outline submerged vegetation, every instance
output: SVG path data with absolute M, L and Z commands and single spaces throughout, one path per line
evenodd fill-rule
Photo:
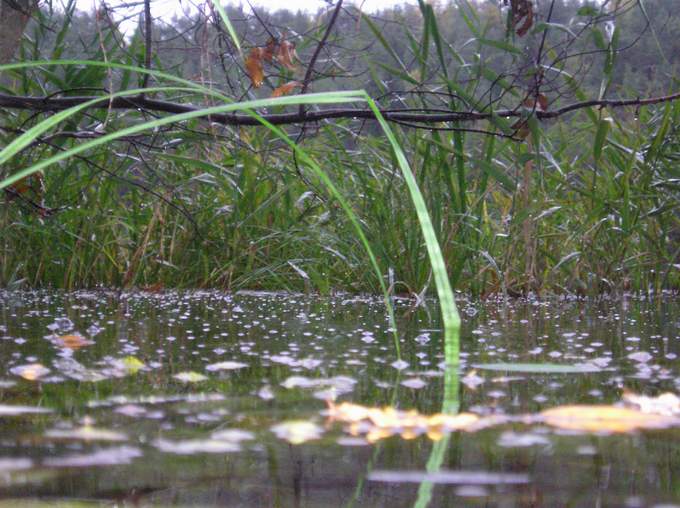
M 27 28 L 15 57 L 22 64 L 0 68 L 0 146 L 4 146 L 0 176 L 5 178 L 90 142 L 90 148 L 5 187 L 0 212 L 0 286 L 55 287 L 70 289 L 100 285 L 153 289 L 190 287 L 280 289 L 327 293 L 334 290 L 423 294 L 434 287 L 430 257 L 423 243 L 423 206 L 419 217 L 409 196 L 422 195 L 453 286 L 472 295 L 546 293 L 594 294 L 679 288 L 680 228 L 677 156 L 680 105 L 673 99 L 644 102 L 644 98 L 671 94 L 676 86 L 673 29 L 680 21 L 667 0 L 622 0 L 601 5 L 560 0 L 541 2 L 466 2 L 398 8 L 370 16 L 348 6 L 316 15 L 227 10 L 226 16 L 194 14 L 164 25 L 155 19 L 149 38 L 141 25 L 131 37 L 122 34 L 113 14 L 104 7 L 92 15 L 77 11 L 73 1 L 62 11 L 43 4 Z M 357 114 L 323 118 L 333 94 L 307 95 L 306 106 L 296 99 L 266 99 L 252 105 L 265 120 L 298 112 L 298 121 L 280 124 L 280 132 L 243 121 L 206 121 L 204 112 L 154 110 L 152 102 L 230 108 L 224 102 L 311 92 L 366 89 L 391 124 L 392 140 L 355 104 Z M 58 109 L 39 98 L 66 100 L 101 95 L 101 109 L 85 108 L 39 132 L 27 131 Z M 597 102 L 565 113 L 559 109 L 590 99 Z M 26 145 L 12 150 L 11 143 L 27 130 Z M 394 112 L 434 115 L 425 119 L 393 116 Z M 121 131 L 148 120 L 151 130 Z M 461 112 L 455 120 L 435 118 L 448 112 Z M 106 92 L 126 94 L 114 105 Z M 185 114 L 180 123 L 166 113 Z M 293 150 L 282 135 L 302 148 Z M 413 169 L 412 183 L 403 168 Z

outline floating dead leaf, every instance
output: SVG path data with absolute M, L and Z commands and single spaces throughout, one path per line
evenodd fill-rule
M 241 362 L 231 361 L 224 361 L 222 362 L 215 363 L 206 366 L 206 370 L 209 371 L 234 370 L 243 369 L 249 365 Z
M 173 378 L 185 383 L 195 383 L 204 381 L 208 379 L 208 377 L 202 374 L 195 372 L 191 371 L 182 372 L 177 374 L 173 376 Z
M 262 86 L 264 79 L 264 74 L 263 59 L 265 55 L 265 51 L 264 48 L 255 47 L 251 49 L 245 63 L 247 73 L 250 78 L 252 83 L 255 88 Z
M 624 392 L 622 399 L 624 403 L 635 408 L 644 413 L 650 413 L 670 416 L 680 414 L 680 397 L 670 392 L 663 393 L 656 397 L 651 397 L 628 392 Z
M 16 366 L 10 369 L 10 372 L 23 378 L 30 381 L 36 381 L 44 377 L 50 373 L 50 369 L 39 363 L 33 363 L 29 364 Z
M 546 410 L 540 413 L 544 422 L 552 426 L 568 430 L 588 432 L 624 433 L 642 429 L 660 429 L 680 425 L 680 419 L 666 415 L 647 413 L 629 408 L 604 405 L 572 405 L 570 406 L 561 406 Z
M 279 97 L 290 94 L 296 87 L 300 87 L 303 85 L 298 81 L 290 81 L 285 84 L 274 89 L 271 96 L 273 98 Z
M 422 434 L 426 434 L 431 440 L 437 440 L 442 438 L 444 433 L 456 430 L 470 430 L 479 423 L 480 417 L 470 413 L 463 413 L 455 415 L 442 414 L 440 413 L 428 416 L 421 414 L 415 410 L 403 411 L 390 407 L 380 408 L 373 408 L 345 402 L 338 404 L 329 401 L 328 415 L 331 420 L 350 424 L 347 431 L 354 436 L 364 434 L 367 441 L 372 442 L 399 434 L 403 439 L 412 439 Z
M 66 348 L 76 350 L 95 343 L 78 334 L 69 334 L 67 335 L 57 336 L 55 341 L 57 345 Z
M 319 439 L 323 433 L 323 429 L 315 423 L 304 420 L 293 420 L 289 421 L 286 421 L 271 427 L 271 431 L 279 438 L 287 441 L 292 444 L 297 445 L 312 440 Z

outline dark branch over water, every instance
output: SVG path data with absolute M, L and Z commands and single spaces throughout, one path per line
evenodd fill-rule
M 429 128 L 428 124 L 487 120 L 497 117 L 521 117 L 526 114 L 519 110 L 501 110 L 486 112 L 467 111 L 429 112 L 426 108 L 420 112 L 411 110 L 385 109 L 380 111 L 387 121 L 406 123 L 415 128 Z M 368 109 L 340 108 L 311 111 L 272 114 L 260 112 L 260 116 L 268 122 L 277 125 L 305 123 L 331 119 L 375 119 L 374 113 Z M 136 96 L 137 97 L 118 97 L 111 100 L 107 97 L 102 97 L 102 101 L 91 106 L 92 109 L 143 110 L 176 114 L 198 111 L 202 108 L 191 105 Z M 671 95 L 623 100 L 593 100 L 578 102 L 553 110 L 533 112 L 538 119 L 553 119 L 578 110 L 589 108 L 610 108 L 647 106 L 680 100 L 680 91 Z M 47 112 L 63 110 L 97 98 L 93 96 L 51 97 L 38 97 L 18 96 L 0 93 L 0 107 Z M 238 126 L 261 125 L 257 118 L 244 114 L 214 114 L 205 117 L 209 121 L 221 124 Z

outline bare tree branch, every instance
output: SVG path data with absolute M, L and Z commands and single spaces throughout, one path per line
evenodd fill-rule
M 428 124 L 450 122 L 466 122 L 491 119 L 495 117 L 524 117 L 526 112 L 508 109 L 484 112 L 471 111 L 431 112 L 426 108 L 420 112 L 383 109 L 381 113 L 387 121 L 421 124 L 426 129 Z M 274 125 L 297 124 L 344 118 L 376 120 L 374 113 L 369 109 L 338 108 L 298 113 L 260 113 L 262 118 Z M 544 120 L 557 118 L 571 112 L 593 107 L 600 108 L 641 107 L 680 100 L 680 92 L 668 95 L 624 100 L 591 100 L 578 102 L 550 111 L 535 111 L 534 115 L 539 119 Z M 5 108 L 43 112 L 60 111 L 97 98 L 92 96 L 56 97 L 39 97 L 17 96 L 0 93 L 0 106 Z M 105 96 L 101 98 L 101 102 L 90 107 L 94 109 L 145 110 L 175 114 L 200 111 L 199 107 L 174 102 L 135 97 L 119 97 L 112 100 Z M 253 116 L 242 114 L 214 114 L 205 117 L 209 121 L 225 125 L 244 126 L 257 126 L 261 123 Z

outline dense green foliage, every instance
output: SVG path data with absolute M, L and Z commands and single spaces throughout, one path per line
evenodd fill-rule
M 18 197 L 7 193 L 0 207 L 0 284 L 74 288 L 101 284 L 146 287 L 197 287 L 375 291 L 379 288 L 361 243 L 348 220 L 314 173 L 273 133 L 262 128 L 227 128 L 192 120 L 142 136 L 120 140 L 47 169 L 44 196 L 34 188 Z M 541 124 L 531 119 L 531 135 L 524 141 L 471 132 L 396 127 L 397 135 L 425 196 L 454 287 L 480 295 L 501 291 L 597 293 L 615 290 L 677 288 L 680 229 L 677 192 L 678 102 L 637 109 L 585 109 Z M 435 107 L 482 110 L 520 105 L 532 74 L 521 71 L 540 45 L 553 49 L 556 72 L 543 89 L 552 109 L 586 98 L 630 98 L 673 92 L 680 51 L 675 51 L 680 20 L 671 0 L 633 1 L 616 16 L 615 36 L 607 37 L 607 20 L 582 28 L 602 13 L 585 11 L 581 1 L 556 0 L 548 30 L 537 23 L 525 39 L 507 33 L 505 15 L 498 2 L 460 2 L 429 8 L 405 7 L 383 12 L 370 19 L 350 13 L 340 17 L 334 31 L 333 50 L 322 55 L 323 72 L 314 78 L 313 91 L 365 89 L 385 108 Z M 429 285 L 431 269 L 414 209 L 390 146 L 374 124 L 335 120 L 306 126 L 303 145 L 337 185 L 359 217 L 392 291 L 418 293 Z M 154 67 L 223 91 L 236 99 L 267 97 L 272 89 L 297 76 L 286 68 L 269 73 L 262 89 L 254 91 L 227 34 L 216 25 L 196 25 L 193 18 L 154 27 Z M 139 33 L 128 40 L 94 15 L 45 11 L 27 32 L 18 56 L 23 60 L 71 57 L 143 65 L 145 41 Z M 142 75 L 103 68 L 56 67 L 5 72 L 0 83 L 4 92 L 39 96 L 65 90 L 64 96 L 141 86 Z M 1 166 L 3 177 L 82 141 L 78 136 L 100 124 L 108 131 L 151 116 L 145 113 L 94 110 L 65 121 L 61 128 Z M 296 40 L 303 70 L 325 29 L 327 18 L 282 12 L 260 14 L 271 31 Z M 0 111 L 0 147 L 41 118 L 32 111 Z M 235 8 L 228 13 L 245 48 L 265 45 L 270 34 Z M 495 121 L 453 126 L 511 133 L 510 122 L 498 117 Z M 52 213 L 40 213 L 27 200 L 32 192 Z M 198 104 L 202 97 L 173 95 L 172 99 Z M 538 19 L 546 19 L 549 2 L 540 2 Z M 289 127 L 289 134 L 297 137 L 300 127 Z M 567 43 L 569 58 L 559 58 Z

